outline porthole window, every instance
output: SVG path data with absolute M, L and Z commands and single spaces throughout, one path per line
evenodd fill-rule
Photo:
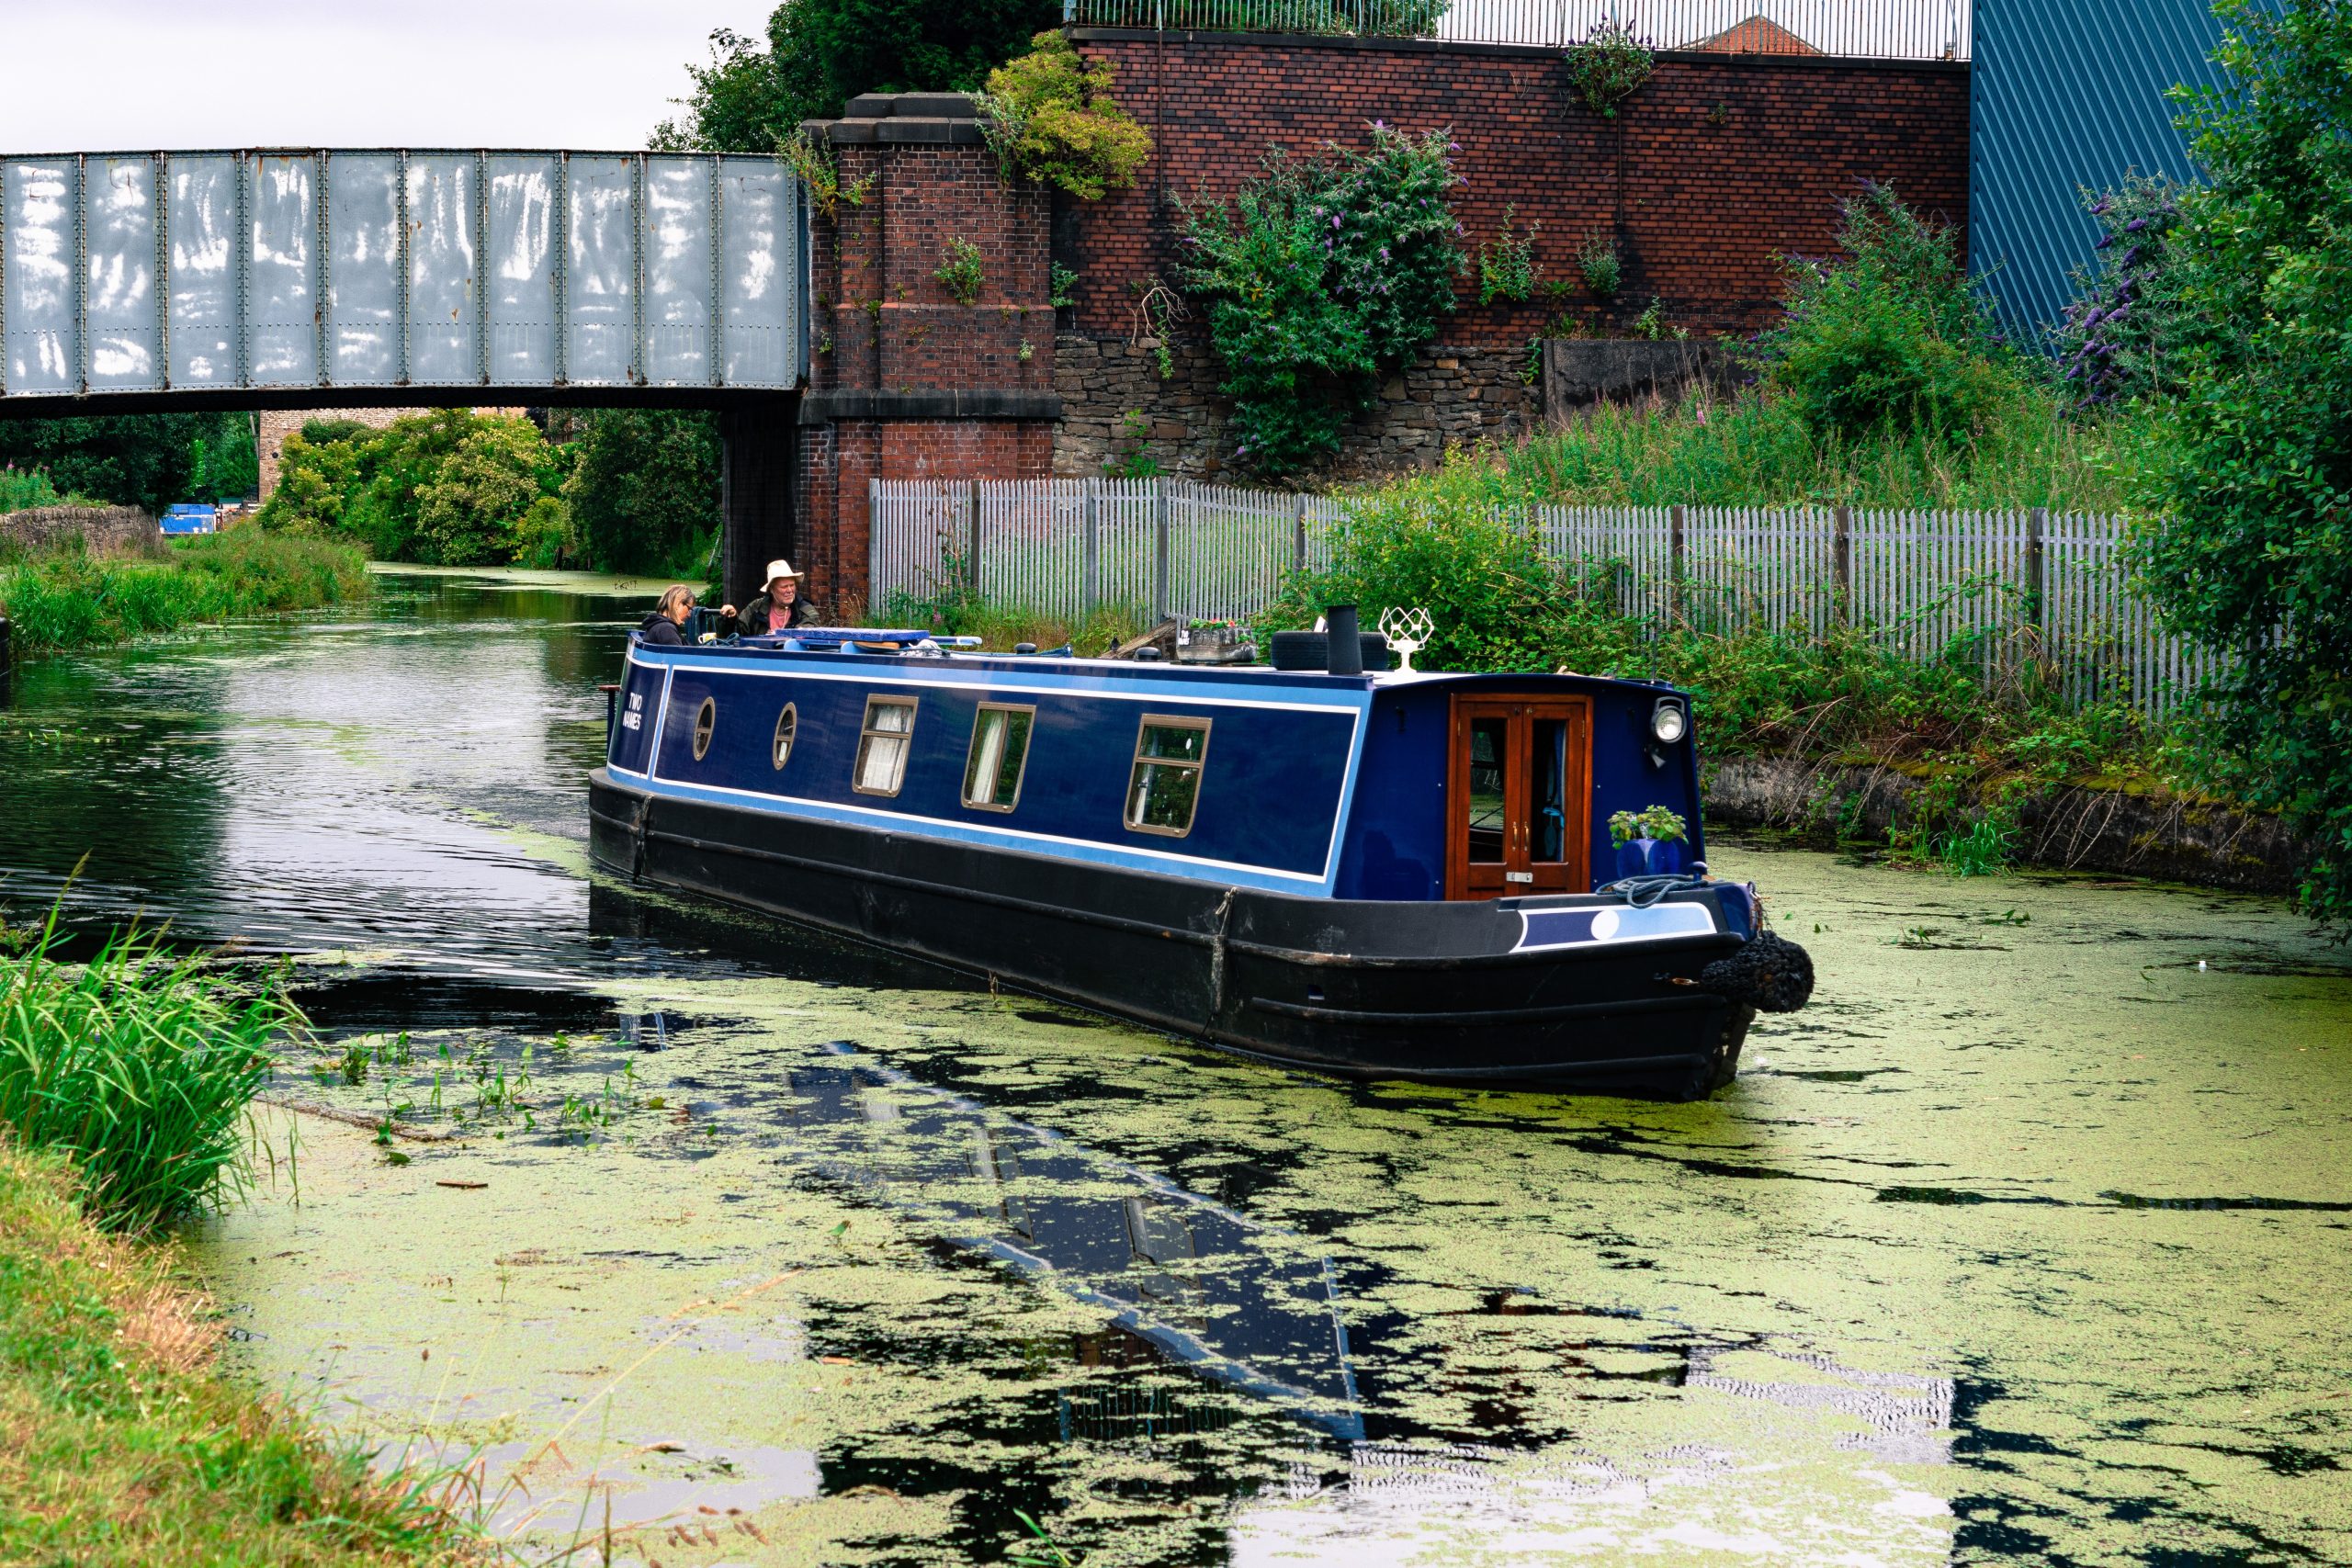
M 715 726 L 715 699 L 706 696 L 699 708 L 695 722 L 692 739 L 693 757 L 697 761 L 704 760 L 711 742 Z
M 867 701 L 853 776 L 853 790 L 857 793 L 895 797 L 902 786 L 917 704 L 914 698 L 871 696 Z
M 963 802 L 967 808 L 1011 812 L 1017 804 L 1035 713 L 1034 707 L 983 704 L 977 712 L 963 786 Z
M 797 734 L 797 705 L 788 702 L 779 714 L 773 739 L 772 762 L 775 769 L 781 770 L 788 760 Z
M 1195 815 L 1211 720 L 1147 715 L 1141 719 L 1124 823 L 1132 831 L 1181 837 L 1190 832 Z

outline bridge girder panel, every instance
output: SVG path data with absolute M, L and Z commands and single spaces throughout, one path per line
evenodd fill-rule
M 799 180 L 775 156 L 511 151 L 361 149 L 69 154 L 0 158 L 0 414 L 167 406 L 445 400 L 456 390 L 508 402 L 635 401 L 650 393 L 685 403 L 796 390 L 807 378 L 808 200 Z

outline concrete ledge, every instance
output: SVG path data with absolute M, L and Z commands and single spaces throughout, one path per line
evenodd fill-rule
M 2287 830 L 2278 818 L 2177 796 L 2062 786 L 2020 802 L 2018 857 L 2026 865 L 2132 875 L 2273 895 L 2292 893 L 2311 858 L 2312 847 Z M 1708 821 L 1724 826 L 1792 831 L 1811 839 L 1880 839 L 1911 819 L 1912 799 L 1923 782 L 1890 768 L 1774 759 L 1734 758 L 1710 763 L 1705 791 Z
M 1243 47 L 1313 48 L 1413 52 L 1436 52 L 1557 60 L 1566 52 L 1563 46 L 1489 43 L 1396 37 L 1275 33 L 1077 27 L 1062 29 L 1072 41 L 1157 41 Z M 1891 69 L 1968 73 L 1971 62 L 1958 61 L 1680 50 L 1661 50 L 1654 53 L 1657 62 L 1742 67 L 1883 71 Z
M 1057 394 L 983 389 L 954 389 L 909 392 L 842 389 L 808 392 L 802 399 L 798 423 L 805 426 L 847 420 L 898 421 L 990 420 L 1059 422 L 1063 416 L 1063 400 Z

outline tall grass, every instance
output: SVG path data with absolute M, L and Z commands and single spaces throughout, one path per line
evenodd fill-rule
M 0 514 L 17 511 L 58 504 L 62 498 L 53 487 L 47 470 L 40 468 L 20 468 L 10 463 L 0 469 Z
M 271 1077 L 271 1041 L 304 1024 L 279 987 L 209 968 L 201 958 L 171 955 L 154 932 L 118 931 L 86 965 L 62 963 L 56 908 L 24 954 L 0 960 L 0 1126 L 24 1145 L 62 1151 L 78 1167 L 91 1212 L 108 1226 L 141 1231 L 191 1216 L 215 1203 L 243 1181 L 239 1123 L 251 1100 Z
M 349 546 L 331 541 L 270 535 L 244 526 L 227 533 L 175 542 L 160 559 L 107 558 L 76 547 L 33 555 L 0 567 L 0 613 L 10 617 L 20 649 L 35 652 L 168 632 L 188 624 L 310 608 L 362 597 L 370 592 L 364 555 Z
M 1828 505 L 2115 512 L 2131 502 L 2134 456 L 2156 433 L 2151 416 L 2134 412 L 2086 421 L 2065 417 L 2054 394 L 2030 384 L 2005 400 L 1973 435 L 1894 424 L 1859 436 L 1820 430 L 1786 397 L 1750 388 L 1728 399 L 1698 390 L 1669 406 L 1645 409 L 1602 404 L 1571 429 L 1462 457 L 1436 475 L 1403 481 L 1403 488 L 1464 503 L 1752 506 Z

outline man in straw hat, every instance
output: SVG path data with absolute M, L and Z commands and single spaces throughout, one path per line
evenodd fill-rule
M 757 636 L 815 624 L 814 607 L 798 594 L 799 573 L 794 571 L 787 560 L 780 558 L 768 562 L 763 591 L 739 612 L 732 605 L 721 608 L 721 617 L 733 620 L 741 636 Z

